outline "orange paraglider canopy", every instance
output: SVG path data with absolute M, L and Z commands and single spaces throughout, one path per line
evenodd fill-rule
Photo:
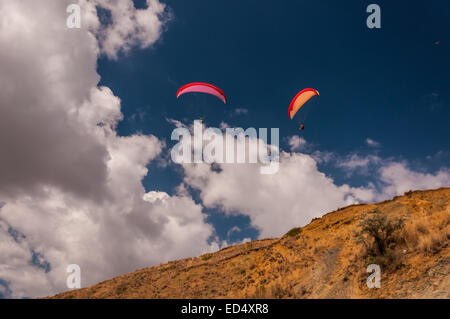
M 290 105 L 288 112 L 289 118 L 292 119 L 301 107 L 310 99 L 314 96 L 319 96 L 319 92 L 316 90 L 311 88 L 307 88 L 299 92 L 294 98 L 291 102 Z

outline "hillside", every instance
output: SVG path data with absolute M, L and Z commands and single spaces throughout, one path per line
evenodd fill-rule
M 52 298 L 450 298 L 450 188 L 436 190 L 409 192 L 392 200 L 376 204 L 350 206 L 330 213 L 304 227 L 294 229 L 281 238 L 261 240 L 226 248 L 218 252 L 197 257 L 171 262 L 167 264 L 139 270 L 103 282 L 90 287 L 58 294 Z M 361 221 L 377 214 L 392 224 L 401 217 L 403 221 L 402 226 L 393 231 L 384 254 L 371 250 L 375 243 L 370 236 L 364 237 L 369 248 L 359 241 L 356 233 L 361 230 Z M 381 289 L 367 289 L 366 280 L 370 274 L 365 271 L 368 263 L 377 263 L 382 266 Z

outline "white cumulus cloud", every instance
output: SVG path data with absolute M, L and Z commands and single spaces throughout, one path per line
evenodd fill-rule
M 305 147 L 307 143 L 305 139 L 296 135 L 295 135 L 290 138 L 289 137 L 288 143 L 290 147 L 290 150 L 295 152 L 296 151 L 300 151 Z
M 408 167 L 407 163 L 401 162 L 392 162 L 380 168 L 381 180 L 387 185 L 384 190 L 385 197 L 391 197 L 412 190 L 436 189 L 437 188 L 450 186 L 450 170 L 446 168 L 443 168 L 434 173 L 427 173 L 414 171 Z

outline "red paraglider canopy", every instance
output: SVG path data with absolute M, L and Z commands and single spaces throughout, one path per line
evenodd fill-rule
M 179 89 L 176 95 L 177 98 L 186 93 L 191 93 L 195 92 L 200 93 L 204 93 L 209 94 L 215 96 L 221 100 L 226 104 L 227 103 L 227 99 L 225 93 L 220 89 L 212 84 L 200 82 L 194 82 L 185 85 Z

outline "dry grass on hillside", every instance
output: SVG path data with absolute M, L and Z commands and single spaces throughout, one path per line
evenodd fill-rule
M 406 224 L 401 236 L 407 248 L 412 251 L 417 250 L 425 253 L 432 254 L 439 252 L 443 248 L 450 238 L 450 214 L 446 211 L 438 211 L 431 214 L 425 214 L 415 219 L 411 220 Z

